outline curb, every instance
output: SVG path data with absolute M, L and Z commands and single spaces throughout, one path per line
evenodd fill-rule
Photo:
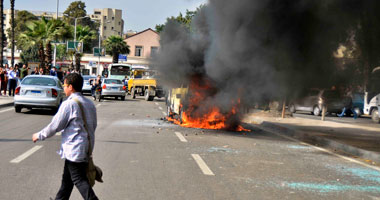
M 14 102 L 9 103 L 1 104 L 0 103 L 0 108 L 12 106 L 14 105 Z
M 274 124 L 274 123 L 257 119 L 251 119 L 251 123 L 253 122 L 257 127 L 269 132 L 275 133 L 281 135 L 285 135 L 296 139 L 301 141 L 305 141 L 309 143 L 316 144 L 319 146 L 324 147 L 335 150 L 344 152 L 365 159 L 371 160 L 377 163 L 380 163 L 380 153 L 375 152 L 362 149 L 346 144 L 334 141 L 334 140 L 321 137 L 317 136 L 313 136 L 301 131 L 297 131 L 280 125 Z

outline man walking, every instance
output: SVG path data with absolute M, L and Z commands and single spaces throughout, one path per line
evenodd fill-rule
M 33 142 L 51 137 L 57 132 L 63 131 L 62 132 L 61 148 L 59 152 L 60 156 L 65 159 L 64 171 L 63 173 L 61 186 L 56 196 L 56 200 L 69 200 L 74 185 L 75 185 L 84 199 L 98 200 L 86 176 L 86 169 L 88 162 L 88 153 L 90 146 L 93 150 L 95 138 L 94 137 L 95 130 L 97 126 L 97 120 L 96 109 L 92 101 L 82 96 L 81 93 L 83 84 L 83 80 L 82 76 L 76 73 L 71 73 L 65 77 L 64 84 L 64 91 L 68 99 L 63 102 L 50 124 L 38 133 L 33 134 Z M 78 100 L 82 105 L 86 121 L 84 122 L 81 109 L 76 100 Z

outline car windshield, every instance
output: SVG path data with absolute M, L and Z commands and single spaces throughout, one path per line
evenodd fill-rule
M 50 78 L 38 77 L 29 77 L 25 78 L 22 82 L 22 85 L 33 85 L 50 86 L 55 86 L 57 85 L 55 80 Z
M 121 84 L 123 83 L 119 80 L 115 79 L 105 79 L 104 83 L 107 84 Z

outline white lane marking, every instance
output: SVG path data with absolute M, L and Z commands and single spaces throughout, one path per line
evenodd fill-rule
M 154 103 L 158 106 L 160 104 L 157 102 Z
M 56 135 L 59 136 L 63 133 L 60 132 L 57 132 Z
M 203 174 L 208 175 L 215 175 L 210 169 L 204 161 L 200 156 L 199 154 L 191 154 L 193 158 L 196 162 L 200 168 L 202 170 Z
M 176 136 L 178 137 L 181 142 L 188 142 L 184 136 L 179 132 L 175 132 Z
M 161 110 L 163 110 L 163 108 L 161 107 L 157 107 Z
M 7 108 L 9 109 L 1 110 L 0 113 L 1 113 L 13 110 L 15 108 Z
M 367 167 L 375 170 L 380 171 L 380 167 L 375 166 L 367 164 L 357 160 L 341 155 L 338 154 L 331 151 L 330 150 L 315 146 L 311 144 L 306 143 L 290 137 L 266 130 L 267 131 L 279 136 L 295 142 L 300 143 L 300 144 L 309 146 L 317 150 L 328 153 L 335 156 L 351 162 Z
M 20 163 L 20 162 L 28 157 L 34 153 L 38 150 L 43 147 L 42 145 L 39 145 L 35 146 L 29 150 L 19 156 L 14 159 L 9 162 L 11 163 Z
M 102 104 L 98 104 L 97 106 L 96 104 L 96 107 L 100 107 L 101 105 Z
M 164 112 L 162 112 L 164 116 L 168 115 Z

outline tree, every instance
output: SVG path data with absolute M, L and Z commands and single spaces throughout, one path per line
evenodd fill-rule
M 14 20 L 15 16 L 14 14 L 15 0 L 10 0 L 11 10 L 11 66 L 14 66 L 14 52 L 15 48 L 14 41 L 15 41 L 14 34 L 15 25 Z
M 25 31 L 27 29 L 26 24 L 31 21 L 38 20 L 38 18 L 30 12 L 23 10 L 17 12 L 17 15 L 14 20 L 15 27 L 14 30 L 14 38 L 16 38 L 17 39 L 21 33 Z M 16 48 L 21 50 L 22 45 L 18 43 L 18 40 L 16 40 L 15 43 Z M 12 30 L 13 29 L 9 28 L 7 30 L 8 35 L 12 37 Z M 12 20 L 11 18 L 11 22 L 12 24 Z
M 87 13 L 85 9 L 86 7 L 85 3 L 81 1 L 73 1 L 64 12 L 64 21 L 71 25 L 74 24 L 74 18 L 84 17 L 87 16 Z M 91 21 L 91 19 L 89 18 L 81 18 L 83 19 L 78 19 L 77 22 L 80 25 L 85 26 L 89 26 L 90 28 L 91 29 L 96 31 L 98 29 L 99 25 L 98 23 Z
M 57 19 L 47 20 L 44 17 L 40 20 L 36 21 L 32 21 L 27 24 L 26 29 L 23 33 L 19 35 L 18 39 L 24 50 L 30 49 L 37 45 L 38 51 L 39 59 L 41 63 L 41 67 L 45 68 L 45 64 L 51 65 L 51 41 L 70 38 L 72 34 L 70 27 L 62 21 Z M 45 53 L 45 45 L 47 50 Z
M 104 45 L 106 49 L 106 52 L 109 52 L 112 57 L 113 55 L 113 63 L 118 63 L 118 60 L 119 54 L 129 54 L 130 52 L 129 46 L 127 44 L 123 39 L 122 37 L 118 36 L 110 36 L 104 41 Z
M 186 10 L 186 13 L 184 17 L 182 13 L 181 13 L 176 17 L 172 16 L 172 17 L 167 18 L 167 21 L 172 20 L 176 21 L 183 25 L 188 29 L 191 30 L 191 23 L 193 18 L 199 11 L 203 6 L 204 5 L 202 5 L 199 7 L 194 11 L 192 11 Z M 162 32 L 165 27 L 165 24 L 157 24 L 155 28 L 158 33 Z
M 89 49 L 91 52 L 91 41 L 96 39 L 96 32 L 90 29 L 90 27 L 86 26 L 77 25 L 77 29 L 76 31 L 77 37 L 77 41 L 82 42 L 83 42 L 83 47 L 84 51 L 88 51 Z M 76 66 L 75 66 L 77 71 L 79 71 L 80 67 L 80 63 L 82 55 L 83 54 L 77 53 L 75 53 L 75 60 Z

